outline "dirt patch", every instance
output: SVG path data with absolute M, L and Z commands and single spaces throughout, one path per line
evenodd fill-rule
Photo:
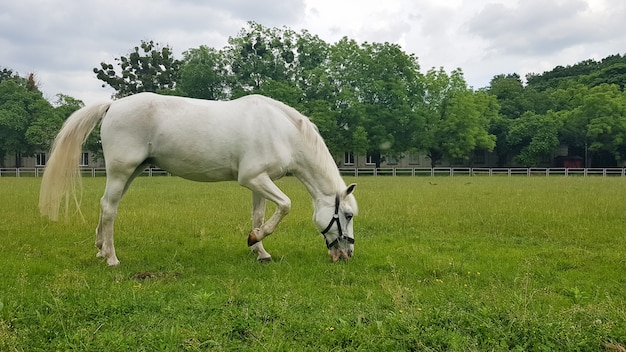
M 131 279 L 139 281 L 151 279 L 175 279 L 180 278 L 181 274 L 177 272 L 140 272 L 131 276 Z

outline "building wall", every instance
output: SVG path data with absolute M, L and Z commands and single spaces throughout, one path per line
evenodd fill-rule
M 44 153 L 38 153 L 37 155 L 30 157 L 21 157 L 21 168 L 33 168 L 44 167 L 48 160 L 49 156 L 49 151 Z M 81 160 L 80 167 L 88 167 L 97 168 L 104 167 L 104 161 L 100 159 L 96 160 L 94 157 L 93 153 L 86 152 L 81 156 Z M 16 164 L 15 155 L 9 155 L 5 157 L 4 164 L 6 168 L 15 168 Z
M 407 155 L 400 159 L 396 160 L 384 156 L 380 166 L 382 168 L 412 168 L 431 167 L 431 160 L 426 155 L 416 154 Z M 340 168 L 374 168 L 376 164 L 369 162 L 367 156 L 356 156 L 352 158 L 345 157 L 337 163 Z M 497 167 L 497 155 L 486 151 L 480 151 L 475 154 L 471 167 Z M 470 167 L 470 161 L 459 160 L 455 161 L 442 160 L 435 165 L 437 166 L 446 167 L 451 166 Z M 353 158 L 354 162 L 347 162 Z
M 431 167 L 431 160 L 425 155 L 412 154 L 414 155 L 407 155 L 400 159 L 396 160 L 384 156 L 380 168 L 427 168 Z M 486 151 L 479 151 L 474 156 L 472 163 L 462 160 L 453 161 L 443 160 L 439 162 L 436 166 L 447 167 L 451 166 L 460 167 L 498 167 L 497 162 L 497 155 Z M 375 164 L 368 161 L 367 156 L 360 155 L 349 158 L 345 154 L 343 159 L 337 160 L 337 165 L 341 168 L 374 168 Z M 44 167 L 49 157 L 49 153 L 41 153 L 37 156 L 29 157 L 22 157 L 22 168 L 29 168 Z M 81 167 L 100 168 L 106 167 L 103 159 L 95 159 L 93 153 L 87 153 L 86 160 L 81 160 Z M 15 168 L 15 155 L 7 155 L 4 164 L 6 168 Z M 552 159 L 551 161 L 547 161 L 545 167 L 549 167 L 553 166 L 562 167 L 556 163 L 556 159 Z M 44 166 L 40 163 L 45 159 Z M 520 165 L 506 165 L 515 167 Z

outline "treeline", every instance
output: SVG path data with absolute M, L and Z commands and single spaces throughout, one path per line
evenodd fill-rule
M 590 60 L 569 67 L 557 67 L 553 71 L 528 75 L 526 85 L 517 74 L 496 75 L 488 87 L 477 89 L 468 86 L 460 68 L 449 72 L 434 68 L 422 72 L 416 56 L 404 52 L 398 45 L 387 43 L 359 43 L 346 37 L 331 45 L 306 31 L 298 32 L 285 28 L 268 28 L 251 21 L 221 49 L 202 46 L 186 50 L 180 60 L 174 56 L 172 48 L 144 40 L 127 55 L 99 64 L 93 71 L 101 81 L 115 90 L 114 99 L 144 91 L 204 99 L 227 100 L 250 94 L 262 94 L 285 102 L 308 116 L 318 126 L 332 153 L 339 157 L 345 152 L 368 156 L 377 163 L 411 153 L 427 154 L 433 165 L 443 159 L 457 163 L 471 164 L 476 151 L 495 151 L 501 166 L 516 164 L 525 166 L 550 165 L 559 147 L 568 146 L 571 155 L 585 157 L 589 166 L 614 166 L 626 157 L 626 98 L 623 90 L 626 79 L 626 58 L 618 55 L 597 62 Z M 33 81 L 18 77 L 6 69 L 0 85 L 0 153 L 23 155 L 47 149 L 63 119 L 82 105 L 80 101 L 61 95 L 41 113 L 26 107 L 27 95 L 42 97 Z M 97 138 L 90 141 L 89 148 L 99 148 Z M 4 135 L 14 136 L 10 144 Z M 13 113 L 6 116 L 4 111 L 14 109 Z
M 58 94 L 53 103 L 45 99 L 39 89 L 34 74 L 30 74 L 26 77 L 22 77 L 7 68 L 2 68 L 0 72 L 0 167 L 4 167 L 5 158 L 9 155 L 15 157 L 15 165 L 21 166 L 21 157 L 26 156 L 31 156 L 40 151 L 49 149 L 51 142 L 66 118 L 73 112 L 83 106 L 82 102 L 66 95 Z
M 554 154 L 555 149 L 565 145 L 569 150 L 569 155 L 581 157 L 587 166 L 613 166 L 622 165 L 626 157 L 626 95 L 623 90 L 626 83 L 626 56 L 612 55 L 600 61 L 588 60 L 566 67 L 560 66 L 542 74 L 530 74 L 526 76 L 527 83 L 525 86 L 518 75 L 499 75 L 494 77 L 486 90 L 497 97 L 500 107 L 498 119 L 491 124 L 490 132 L 497 136 L 498 141 L 495 151 L 499 158 L 499 164 L 505 165 L 511 160 L 525 166 L 535 166 L 546 162 L 546 158 Z

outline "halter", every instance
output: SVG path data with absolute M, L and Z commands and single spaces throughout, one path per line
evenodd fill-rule
M 321 232 L 326 242 L 327 248 L 329 249 L 334 246 L 337 245 L 340 240 L 346 240 L 349 244 L 354 244 L 354 239 L 344 235 L 342 230 L 340 221 L 339 216 L 339 211 L 340 199 L 338 194 L 335 200 L 335 208 L 333 217 L 327 227 Z M 334 241 L 330 242 L 326 236 L 327 233 L 335 222 L 337 223 L 338 233 L 338 237 Z

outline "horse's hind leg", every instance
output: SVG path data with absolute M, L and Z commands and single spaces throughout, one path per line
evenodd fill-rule
M 252 224 L 252 228 L 260 228 L 263 224 L 265 216 L 266 204 L 265 199 L 262 194 L 253 191 L 253 201 Z M 261 240 L 251 246 L 252 251 L 256 253 L 258 261 L 271 261 L 271 255 L 265 251 Z
M 143 164 L 130 173 L 121 173 L 107 169 L 107 179 L 104 194 L 100 201 L 101 209 L 99 222 L 96 231 L 96 246 L 98 249 L 97 257 L 101 257 L 106 259 L 108 265 L 113 266 L 120 264 L 114 248 L 114 223 L 117 213 L 119 202 L 131 183 L 135 176 L 139 174 L 143 169 Z
M 116 255 L 114 246 L 113 231 L 114 224 L 120 199 L 123 195 L 126 183 L 126 179 L 108 176 L 104 194 L 100 202 L 101 207 L 99 223 L 96 232 L 96 245 L 99 250 L 97 256 L 107 259 L 107 264 L 111 266 L 118 265 L 119 261 Z

